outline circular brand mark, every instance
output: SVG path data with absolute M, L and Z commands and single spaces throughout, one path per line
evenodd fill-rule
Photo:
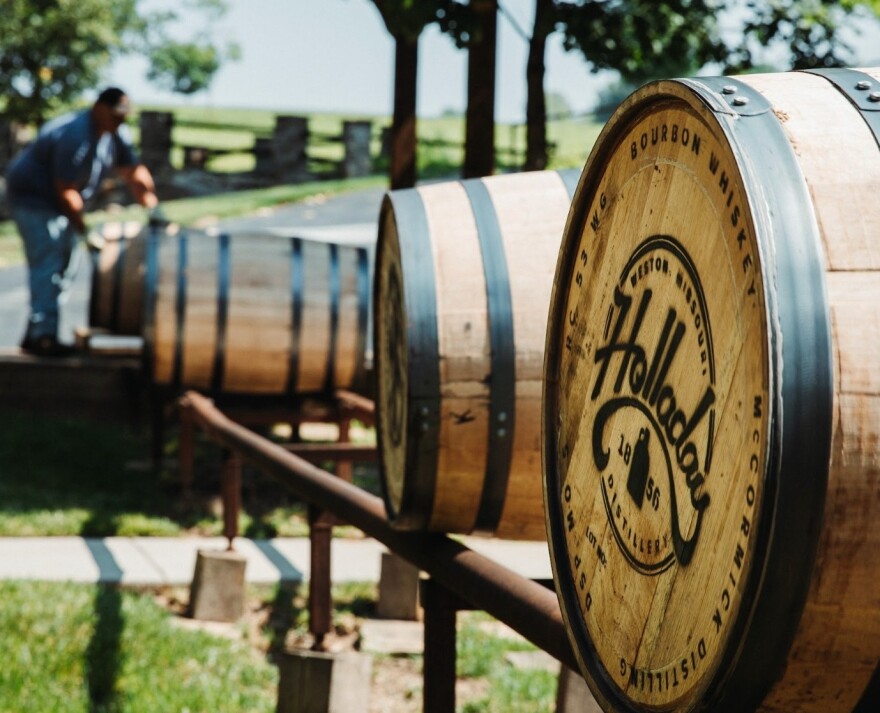
M 590 398 L 593 405 L 592 456 L 600 477 L 605 512 L 615 540 L 630 566 L 644 575 L 658 575 L 677 562 L 686 567 L 692 560 L 711 498 L 705 483 L 710 468 L 715 421 L 715 362 L 709 317 L 702 286 L 694 264 L 681 243 L 669 235 L 655 235 L 642 242 L 630 256 L 619 277 L 606 318 L 602 341 L 595 354 L 596 370 Z

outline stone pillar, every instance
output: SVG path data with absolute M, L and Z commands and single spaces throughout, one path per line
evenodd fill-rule
M 274 177 L 275 173 L 275 167 L 273 153 L 273 139 L 269 137 L 256 137 L 254 142 L 253 151 L 255 159 L 254 172 L 261 176 Z
M 171 171 L 170 155 L 172 146 L 172 132 L 174 123 L 173 114 L 169 112 L 143 111 L 140 115 L 140 121 L 141 142 L 140 151 L 141 159 L 155 177 L 160 177 Z
M 272 142 L 272 159 L 274 175 L 278 178 L 288 182 L 302 181 L 308 179 L 307 156 L 307 149 L 309 136 L 308 117 L 297 116 L 277 115 Z
M 348 178 L 367 176 L 372 173 L 372 161 L 370 151 L 371 129 L 371 121 L 345 121 L 343 125 L 343 142 L 344 146 L 343 177 Z

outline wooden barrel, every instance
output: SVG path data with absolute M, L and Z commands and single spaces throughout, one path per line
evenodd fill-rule
M 540 397 L 546 316 L 556 257 L 577 173 L 545 171 L 441 183 L 387 193 L 381 211 L 374 286 L 377 428 L 383 488 L 390 521 L 401 529 L 490 534 L 509 539 L 545 540 L 540 471 Z
M 880 659 L 880 214 L 880 70 L 846 70 L 661 81 L 640 88 L 623 103 L 604 128 L 583 171 L 562 242 L 548 321 L 542 443 L 548 534 L 557 590 L 582 672 L 605 711 L 813 712 L 850 711 L 856 706 Z
M 183 229 L 177 236 L 154 231 L 147 239 L 144 347 L 146 369 L 154 383 L 235 394 L 299 394 L 325 392 L 336 388 L 363 389 L 365 380 L 365 354 L 370 294 L 367 252 L 363 247 L 263 234 L 211 234 Z
M 143 225 L 137 222 L 111 222 L 101 226 L 99 233 L 103 241 L 102 245 L 93 247 L 92 274 L 89 307 L 89 323 L 91 327 L 106 330 L 117 335 L 140 336 L 143 322 L 143 304 L 145 249 L 146 241 Z

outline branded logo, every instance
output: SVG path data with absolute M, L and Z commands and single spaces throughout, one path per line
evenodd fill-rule
M 642 243 L 629 258 L 616 285 L 606 320 L 602 345 L 595 351 L 596 377 L 590 397 L 593 405 L 592 456 L 601 478 L 605 512 L 618 545 L 632 567 L 645 575 L 656 575 L 668 569 L 675 561 L 686 567 L 693 558 L 710 498 L 707 478 L 710 469 L 715 420 L 715 363 L 709 319 L 704 294 L 695 266 L 682 245 L 671 236 L 653 236 Z

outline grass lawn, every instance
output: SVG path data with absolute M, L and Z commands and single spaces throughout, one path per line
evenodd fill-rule
M 149 435 L 145 430 L 135 431 L 122 424 L 107 425 L 81 420 L 23 414 L 0 408 L 0 536 L 147 536 L 222 535 L 222 522 L 219 509 L 221 450 L 201 437 L 197 440 L 195 498 L 184 503 L 180 495 L 178 475 L 173 459 L 157 473 L 151 468 Z M 246 537 L 307 536 L 306 508 L 275 481 L 246 466 L 243 470 L 243 509 L 239 521 L 239 532 Z M 374 464 L 356 464 L 354 471 L 355 482 L 376 493 L 379 481 Z M 171 456 L 177 453 L 174 429 L 170 427 L 167 448 Z M 348 528 L 336 528 L 338 534 L 345 535 Z
M 102 586 L 12 581 L 0 583 L 0 634 L 4 643 L 4 664 L 0 669 L 0 712 L 43 711 L 55 713 L 156 713 L 170 711 L 213 711 L 233 713 L 275 711 L 278 670 L 245 638 L 233 640 L 175 626 L 173 616 L 149 595 Z
M 0 581 L 0 635 L 8 660 L 0 670 L 0 713 L 27 711 L 110 713 L 182 711 L 223 711 L 247 713 L 274 710 L 278 679 L 273 656 L 286 645 L 308 645 L 305 588 L 292 592 L 276 587 L 252 587 L 246 619 L 234 626 L 235 640 L 181 628 L 177 614 L 189 596 L 185 589 L 173 596 L 102 586 Z M 143 433 L 76 420 L 25 417 L 0 412 L 0 464 L 0 535 L 185 535 L 189 532 L 219 533 L 220 519 L 204 508 L 193 511 L 177 507 L 177 489 L 174 472 L 155 474 L 144 467 L 150 447 Z M 514 668 L 506 657 L 509 651 L 534 651 L 526 641 L 499 632 L 493 618 L 478 612 L 459 613 L 458 673 L 460 713 L 551 713 L 557 682 L 552 672 Z M 267 478 L 246 470 L 243 532 L 256 536 L 305 533 L 301 511 L 286 492 Z M 374 689 L 396 705 L 373 709 L 377 713 L 405 713 L 420 709 L 422 657 L 374 656 Z M 355 637 L 361 618 L 373 615 L 376 583 L 334 585 L 336 633 Z M 219 492 L 209 464 L 220 457 L 213 446 L 200 442 L 197 454 L 201 493 Z
M 0 713 L 25 711 L 112 713 L 182 711 L 260 712 L 274 710 L 278 676 L 273 656 L 285 646 L 308 646 L 305 587 L 292 592 L 278 587 L 253 587 L 246 617 L 232 628 L 235 640 L 181 628 L 178 615 L 189 595 L 184 589 L 175 595 L 102 586 L 0 581 L 0 635 L 8 660 L 0 670 Z M 174 472 L 155 474 L 144 467 L 149 449 L 144 434 L 73 420 L 27 417 L 0 412 L 0 464 L 0 535 L 185 535 L 190 532 L 219 533 L 220 520 L 205 508 L 179 509 Z M 547 671 L 515 669 L 505 656 L 511 651 L 535 651 L 525 640 L 498 634 L 494 619 L 480 612 L 459 613 L 458 675 L 460 713 L 551 713 L 554 705 L 556 675 Z M 273 481 L 246 470 L 242 532 L 258 537 L 306 533 L 301 508 Z M 420 700 L 422 658 L 374 655 L 374 691 L 381 690 L 384 704 L 374 713 L 409 713 Z M 334 585 L 336 634 L 355 640 L 360 620 L 374 613 L 376 583 Z M 218 492 L 219 452 L 200 442 L 197 455 L 201 493 Z M 218 467 L 211 475 L 212 458 Z
M 238 624 L 223 626 L 223 635 L 205 632 L 181 619 L 179 593 L 169 590 L 135 591 L 109 586 L 12 581 L 0 582 L 0 631 L 6 656 L 0 671 L 0 712 L 45 711 L 55 713 L 164 713 L 168 711 L 251 713 L 275 711 L 278 684 L 277 653 L 292 642 L 308 640 L 303 588 L 257 587 L 249 589 L 247 613 Z M 500 632 L 494 620 L 479 612 L 459 613 L 458 652 L 458 710 L 462 713 L 552 713 L 555 703 L 556 675 L 548 670 L 515 668 L 507 658 L 510 652 L 533 652 L 536 648 L 509 632 Z M 371 712 L 392 713 L 421 709 L 421 656 L 374 655 Z M 373 614 L 376 594 L 375 583 L 349 583 L 334 587 L 334 625 L 339 639 L 355 634 L 362 619 Z

